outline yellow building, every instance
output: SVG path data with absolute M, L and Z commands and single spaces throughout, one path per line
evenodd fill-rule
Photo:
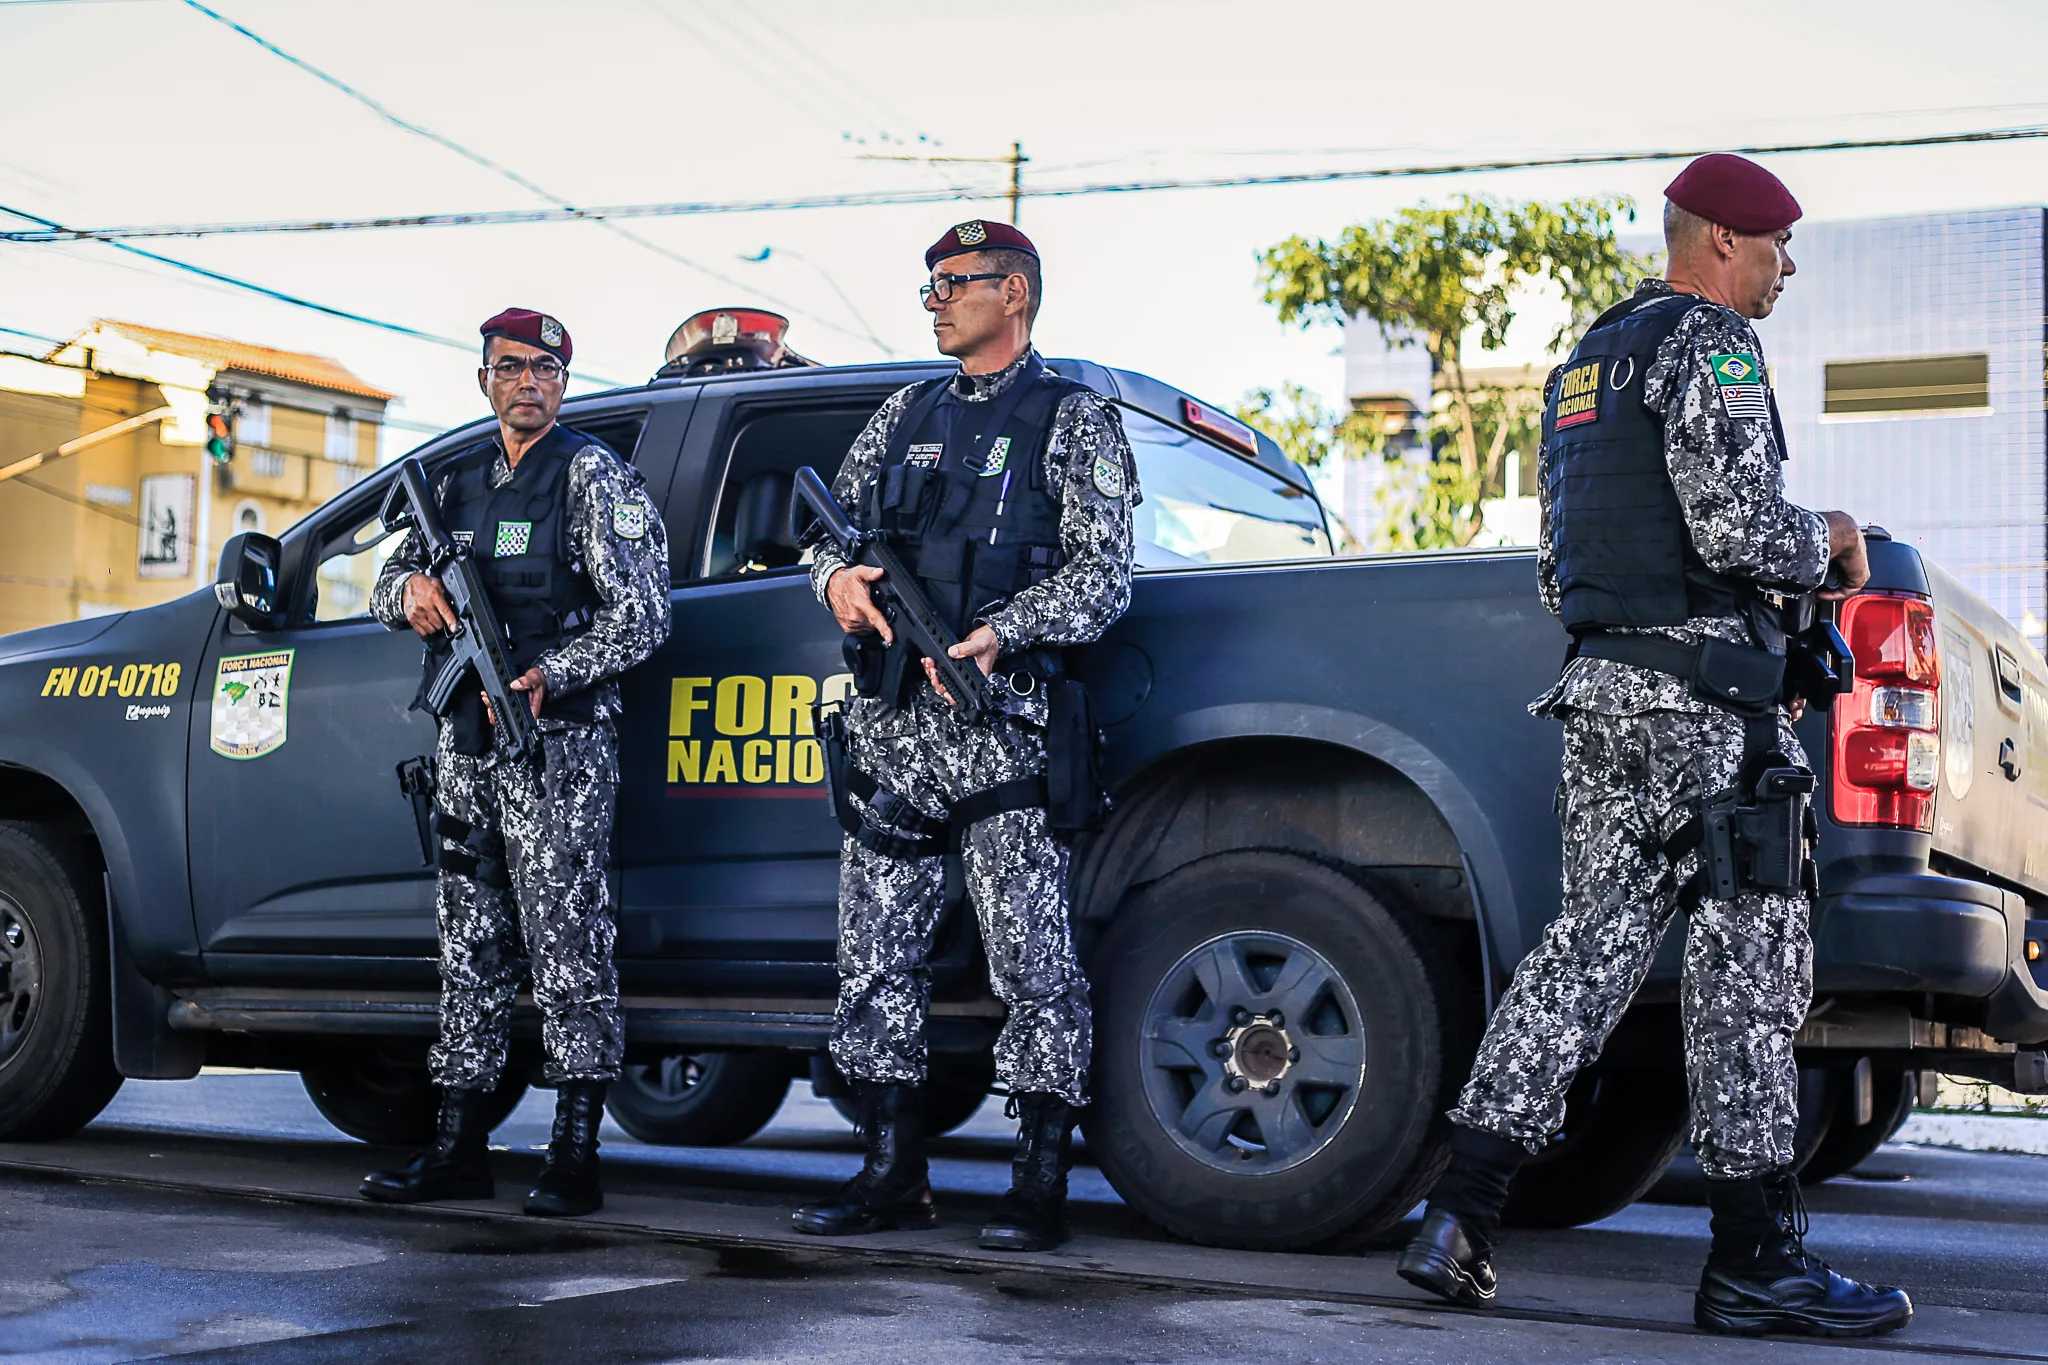
M 385 407 L 393 395 L 367 384 L 333 359 L 120 322 L 102 321 L 43 359 L 0 355 L 0 633 L 163 602 L 212 583 L 221 544 L 240 530 L 275 534 L 374 469 Z M 234 440 L 231 459 L 217 462 L 206 449 L 208 411 L 228 413 Z M 338 581 L 321 585 L 323 601 L 366 592 L 369 584 Z

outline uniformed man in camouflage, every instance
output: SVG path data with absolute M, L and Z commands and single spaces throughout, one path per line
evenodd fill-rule
M 623 1048 L 607 870 L 617 784 L 617 676 L 650 656 L 669 634 L 669 565 L 664 529 L 636 471 L 603 443 L 557 423 L 573 342 L 556 318 L 515 308 L 486 322 L 479 382 L 499 420 L 497 433 L 435 472 L 435 497 L 449 535 L 469 544 L 509 643 L 516 690 L 532 705 L 539 742 L 517 760 L 499 743 L 486 700 L 466 693 L 440 726 L 435 764 L 441 1000 L 440 1033 L 429 1062 L 442 1096 L 438 1137 L 403 1168 L 366 1177 L 362 1195 L 385 1203 L 492 1197 L 485 1104 L 506 1063 L 509 1012 L 527 966 L 542 1025 L 546 1080 L 557 1090 L 557 1113 L 545 1168 L 525 1204 L 528 1214 L 575 1215 L 602 1207 L 596 1146 L 606 1084 L 619 1075 Z M 426 574 L 417 535 L 409 535 L 387 563 L 372 594 L 371 613 L 393 629 L 409 626 L 428 642 L 428 675 L 437 667 L 437 644 L 459 624 L 439 580 Z
M 1839 1277 L 1804 1249 L 1805 1214 L 1792 1168 L 1798 1081 L 1792 1046 L 1810 1000 L 1809 889 L 1739 876 L 1729 897 L 1712 895 L 1701 840 L 1702 803 L 1735 786 L 1747 800 L 1765 767 L 1806 769 L 1791 723 L 1805 702 L 1785 691 L 1782 595 L 1813 593 L 1832 567 L 1843 590 L 1868 579 L 1862 535 L 1848 514 L 1808 512 L 1785 499 L 1783 437 L 1753 320 L 1768 315 L 1794 266 L 1786 250 L 1799 206 L 1770 172 L 1741 158 L 1716 154 L 1692 163 L 1667 190 L 1668 279 L 1642 281 L 1632 298 L 1603 314 L 1551 381 L 1542 447 L 1541 595 L 1575 641 L 1562 677 L 1530 710 L 1564 721 L 1565 755 L 1558 800 L 1564 847 L 1563 911 L 1519 968 L 1491 1020 L 1453 1120 L 1452 1161 L 1398 1267 L 1404 1278 L 1457 1302 L 1487 1304 L 1496 1290 L 1489 1257 L 1514 1171 L 1564 1125 L 1566 1092 L 1631 1002 L 1675 913 L 1688 909 L 1681 1002 L 1693 1145 L 1708 1183 L 1714 1237 L 1694 1309 L 1699 1327 L 1732 1334 L 1867 1335 L 1897 1329 L 1912 1313 L 1906 1294 Z
M 1041 1250 L 1064 1240 L 1068 1146 L 1075 1110 L 1086 1103 L 1091 1022 L 1085 981 L 1075 958 L 1066 891 L 1069 850 L 1046 810 L 1048 691 L 1065 685 L 1060 648 L 1096 640 L 1128 605 L 1132 573 L 1134 463 L 1115 408 L 1087 388 L 1050 372 L 1029 342 L 1043 279 L 1036 248 L 1012 226 L 974 221 L 956 226 L 925 254 L 931 282 L 922 290 L 940 351 L 961 363 L 955 376 L 899 390 L 873 416 L 832 482 L 835 496 L 865 528 L 887 530 L 926 594 L 963 639 L 950 653 L 993 676 L 1004 713 L 980 723 L 961 716 L 928 661 L 892 630 L 869 593 L 881 569 L 848 564 L 824 544 L 811 570 L 817 592 L 847 634 L 860 692 L 846 713 L 850 798 L 840 877 L 839 995 L 830 1055 L 855 1086 L 867 1153 L 862 1171 L 833 1198 L 797 1211 L 798 1230 L 829 1235 L 930 1224 L 933 1214 L 925 1158 L 921 1087 L 927 1075 L 928 950 L 947 899 L 949 849 L 980 929 L 993 990 L 1009 1011 L 996 1046 L 996 1073 L 1021 1122 L 1010 1188 L 980 1236 L 989 1249 Z

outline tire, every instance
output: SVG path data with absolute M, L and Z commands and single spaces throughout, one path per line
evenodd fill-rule
M 106 919 L 98 880 L 77 847 L 41 824 L 0 820 L 0 1140 L 33 1141 L 63 1138 L 94 1120 L 123 1084 L 113 1060 L 112 1011 Z
M 994 1081 L 993 1064 L 985 1062 L 968 1068 L 951 1071 L 934 1070 L 925 1087 L 926 1128 L 929 1136 L 941 1136 L 958 1128 L 974 1116 L 986 1100 Z M 836 1111 L 850 1124 L 858 1123 L 850 1096 L 835 1096 L 829 1099 Z
M 1829 1068 L 1801 1066 L 1798 1073 L 1798 1095 L 1799 1115 L 1794 1135 L 1792 1170 L 1803 1178 L 1807 1167 L 1825 1142 L 1833 1125 L 1842 1094 L 1850 1087 Z
M 416 1147 L 433 1141 L 438 1123 L 439 1095 L 422 1057 L 410 1050 L 400 1051 L 376 1044 L 338 1047 L 302 1067 L 300 1079 L 321 1116 L 346 1135 L 371 1144 Z M 513 1112 L 529 1087 L 524 1073 L 508 1065 L 483 1108 L 487 1128 L 495 1130 Z
M 1581 1073 L 1567 1094 L 1564 1128 L 1520 1171 L 1503 1212 L 1503 1222 L 1514 1226 L 1559 1228 L 1577 1226 L 1607 1218 L 1634 1203 L 1662 1177 L 1685 1139 L 1689 1113 L 1685 1074 L 1679 1067 Z
M 1331 867 L 1291 854 L 1263 850 L 1222 853 L 1184 866 L 1141 891 L 1113 922 L 1092 958 L 1096 1014 L 1094 1104 L 1082 1115 L 1090 1152 L 1123 1200 L 1169 1232 L 1202 1243 L 1252 1249 L 1287 1249 L 1370 1238 L 1404 1217 L 1434 1181 L 1448 1154 L 1448 1109 L 1470 1001 L 1425 930 Z
M 615 1121 L 634 1138 L 653 1145 L 709 1147 L 735 1144 L 750 1138 L 770 1121 L 782 1105 L 791 1082 L 788 1058 L 772 1052 L 706 1052 L 672 1054 L 652 1062 L 628 1064 L 607 1093 L 607 1109 Z
M 1916 1073 L 1900 1070 L 1876 1070 L 1872 1076 L 1873 1111 L 1871 1123 L 1859 1125 L 1854 1122 L 1854 1086 L 1838 1085 L 1834 1112 L 1821 1141 L 1800 1172 L 1801 1182 L 1811 1185 L 1841 1176 L 1858 1166 L 1888 1140 L 1909 1115 L 1916 1099 L 1917 1081 Z

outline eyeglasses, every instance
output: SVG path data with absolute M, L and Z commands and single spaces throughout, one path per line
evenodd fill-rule
M 553 357 L 539 356 L 522 359 L 518 358 L 502 358 L 488 367 L 495 378 L 501 381 L 510 382 L 519 378 L 522 373 L 530 370 L 535 380 L 542 383 L 550 383 L 562 380 L 567 368 Z
M 935 277 L 932 282 L 921 287 L 919 293 L 921 304 L 935 299 L 942 304 L 952 301 L 954 286 L 975 281 L 1002 279 L 1010 272 L 990 272 L 964 275 L 942 274 Z

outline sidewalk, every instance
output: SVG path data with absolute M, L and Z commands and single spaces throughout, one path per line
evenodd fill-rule
M 2017 1094 L 1988 1084 L 1942 1076 L 1935 1108 L 1916 1110 L 1890 1141 L 1897 1143 L 1963 1150 L 2048 1156 L 2048 1097 Z

